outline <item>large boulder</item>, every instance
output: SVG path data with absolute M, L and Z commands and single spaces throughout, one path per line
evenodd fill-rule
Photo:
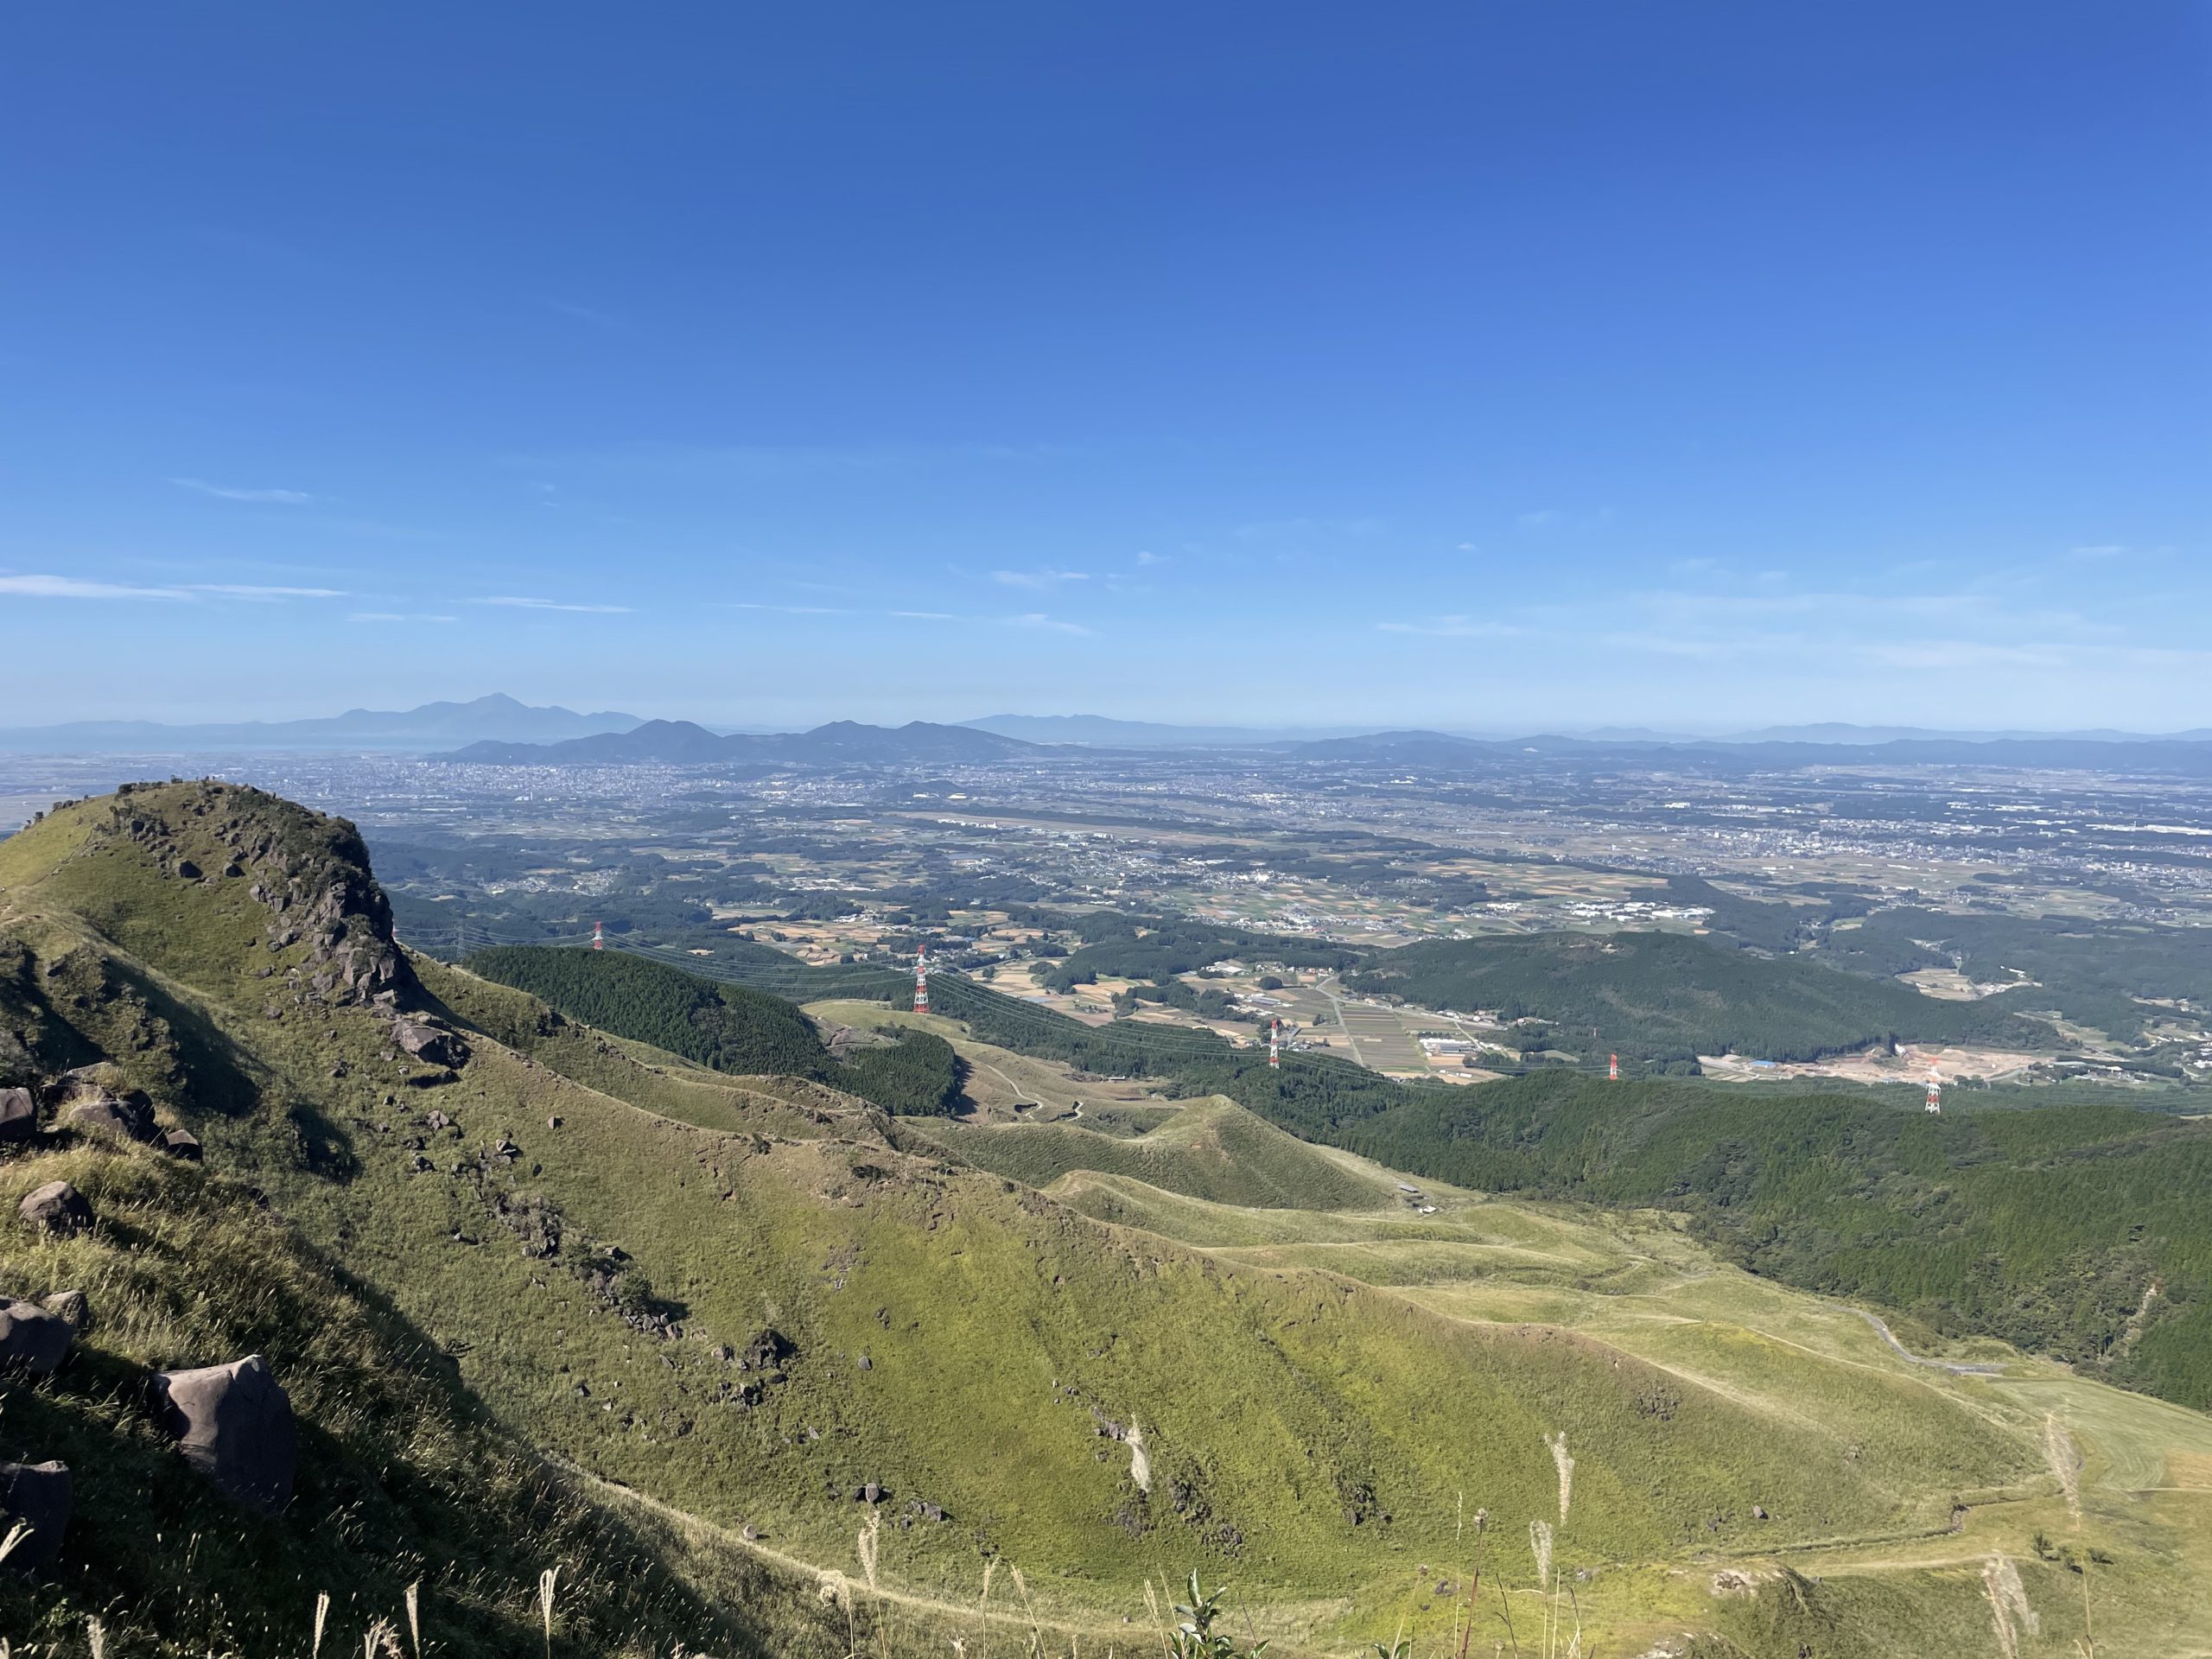
M 19 1204 L 19 1216 L 37 1230 L 52 1234 L 73 1234 L 89 1228 L 93 1223 L 92 1211 L 83 1195 L 69 1182 L 55 1179 L 32 1191 Z
M 204 1147 L 198 1137 L 187 1129 L 180 1128 L 171 1129 L 157 1137 L 156 1145 L 171 1155 L 189 1161 L 201 1161 L 204 1157 Z
M 25 1369 L 35 1375 L 50 1374 L 65 1357 L 73 1342 L 73 1332 L 70 1323 L 55 1313 L 31 1302 L 0 1297 L 0 1366 Z
M 37 1103 L 29 1090 L 22 1088 L 0 1089 L 0 1143 L 29 1141 L 36 1135 L 39 1124 Z
M 76 1131 L 94 1130 L 142 1142 L 152 1140 L 156 1130 L 150 1100 L 135 1091 L 120 1096 L 103 1090 L 67 1108 L 61 1121 Z
M 392 1033 L 395 1043 L 406 1052 L 429 1065 L 456 1067 L 467 1058 L 469 1048 L 457 1035 L 425 1022 L 402 1019 L 395 1022 Z
M 296 1460 L 296 1427 L 289 1399 L 263 1356 L 252 1355 L 227 1365 L 152 1376 L 156 1422 L 178 1441 L 181 1455 L 222 1492 L 245 1507 L 270 1515 L 282 1509 L 290 1496 Z
M 30 1530 L 5 1557 L 4 1567 L 18 1570 L 46 1564 L 59 1550 L 72 1507 L 72 1481 L 67 1465 L 57 1460 L 32 1465 L 0 1462 L 0 1537 L 19 1522 Z

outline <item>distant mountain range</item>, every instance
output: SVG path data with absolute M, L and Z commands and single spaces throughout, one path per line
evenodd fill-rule
M 533 707 L 497 693 L 465 702 L 435 702 L 404 711 L 353 710 L 332 717 L 272 722 L 172 726 L 153 721 L 85 721 L 34 728 L 0 728 L 0 752 L 35 753 L 148 752 L 165 753 L 237 750 L 352 749 L 407 751 L 480 740 L 543 742 L 632 730 L 642 723 L 639 716 L 616 712 L 579 714 L 562 707 Z
M 988 761 L 1060 745 L 1103 750 L 1231 749 L 1270 753 L 1307 760 L 1452 770 L 1474 769 L 1529 753 L 1648 761 L 1664 756 L 1703 767 L 1788 767 L 1861 761 L 2139 770 L 2212 776 L 2212 728 L 2154 735 L 2104 729 L 2065 733 L 1967 731 L 1823 723 L 1700 736 L 1630 727 L 1516 737 L 1496 732 L 1174 725 L 1087 715 L 995 715 L 951 725 L 917 721 L 893 728 L 840 721 L 798 733 L 726 732 L 687 721 L 649 720 L 615 711 L 582 714 L 494 694 L 464 702 L 436 702 L 404 711 L 355 710 L 325 719 L 174 726 L 153 721 L 88 721 L 0 730 L 0 752 L 181 753 L 294 750 L 364 750 L 425 753 L 481 764 L 702 764 L 734 761 L 822 763 Z
M 551 766 L 745 762 L 835 764 L 881 762 L 976 762 L 1009 758 L 1037 746 L 973 728 L 915 721 L 893 729 L 842 720 L 798 734 L 718 734 L 690 721 L 650 721 L 625 732 L 598 734 L 549 744 L 482 741 L 436 759 L 474 764 Z

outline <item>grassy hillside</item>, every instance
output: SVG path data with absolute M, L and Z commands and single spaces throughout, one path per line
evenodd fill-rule
M 1375 956 L 1347 981 L 1355 991 L 1398 996 L 1421 1006 L 1541 1020 L 1547 1029 L 1529 1041 L 1592 1058 L 1612 1052 L 1647 1061 L 1691 1061 L 1700 1054 L 1736 1053 L 1779 1060 L 1803 1060 L 1886 1041 L 1975 1042 L 2010 1047 L 2050 1047 L 2056 1040 L 2049 1026 L 1974 1002 L 1939 1001 L 1897 984 L 1840 972 L 1796 957 L 1764 957 L 1701 938 L 1660 932 L 1620 932 L 1609 935 L 1561 934 L 1424 942 Z
M 480 951 L 467 961 L 471 972 L 529 992 L 566 1015 L 735 1076 L 781 1075 L 814 1078 L 902 1114 L 945 1114 L 961 1104 L 962 1065 L 948 1044 L 927 1033 L 901 1033 L 897 1042 L 864 1049 L 841 1063 L 830 1057 L 811 1022 L 792 1004 L 759 990 L 713 981 L 636 955 L 573 948 L 507 946 Z
M 1422 1098 L 1347 1129 L 1342 1143 L 1397 1166 L 1468 1185 L 1684 1209 L 1735 1259 L 1765 1274 L 1827 1293 L 1865 1297 L 1910 1312 L 1939 1332 L 1987 1334 L 2067 1357 L 2091 1372 L 2196 1406 L 2212 1406 L 2212 1220 L 2202 1196 L 2212 1188 L 2212 1124 L 2109 1104 L 1983 1111 L 1954 1106 L 1940 1117 L 1853 1094 L 1743 1100 L 1691 1084 L 1606 1082 L 1555 1074 L 1501 1081 L 1446 1098 Z
M 1041 1188 L 1076 1169 L 1123 1175 L 1156 1188 L 1229 1205 L 1321 1211 L 1376 1207 L 1389 1199 L 1388 1185 L 1355 1175 L 1329 1154 L 1271 1126 L 1229 1100 L 1217 1097 L 1186 1104 L 1157 1128 L 1133 1137 L 1096 1132 L 1073 1122 L 978 1126 L 947 1122 L 916 1126 L 931 1140 L 973 1165 Z
M 1551 1436 L 1566 1434 L 1576 1465 L 1561 1559 L 1586 1570 L 1592 1630 L 1616 1652 L 1698 1630 L 1712 1652 L 1891 1653 L 1901 1619 L 1920 1637 L 1985 1629 L 1975 1578 L 1929 1557 L 1959 1499 L 1992 1513 L 1965 1547 L 2014 1551 L 2064 1513 L 2037 1408 L 1884 1358 L 1867 1330 L 1816 1367 L 1694 1292 L 1719 1269 L 1686 1241 L 1670 1278 L 1541 1217 L 1450 1194 L 1458 1234 L 1397 1203 L 1313 1211 L 1212 1205 L 1119 1174 L 1061 1173 L 1051 1192 L 977 1168 L 879 1111 L 807 1081 L 733 1079 L 579 1026 L 523 993 L 453 969 L 344 950 L 379 942 L 376 896 L 337 826 L 243 790 L 181 785 L 73 807 L 0 847 L 0 925 L 41 1007 L 19 1034 L 41 1076 L 68 1050 L 95 1050 L 207 1143 L 205 1173 L 85 1144 L 14 1155 L 0 1169 L 24 1185 L 55 1158 L 198 1184 L 238 1216 L 296 1230 L 302 1274 L 401 1334 L 360 1370 L 419 1363 L 484 1439 L 450 1454 L 461 1513 L 452 1576 L 514 1622 L 500 1651 L 527 1651 L 527 1585 L 509 1579 L 557 1541 L 502 1495 L 495 1448 L 529 1447 L 641 1541 L 605 1567 L 634 1590 L 563 1636 L 569 1658 L 627 1649 L 910 1653 L 986 1644 L 973 1612 L 987 1563 L 1021 1567 L 1028 1600 L 1092 1652 L 1131 1643 L 1146 1575 L 1192 1567 L 1235 1580 L 1280 1652 L 1338 1652 L 1389 1636 L 1401 1610 L 1467 1560 L 1466 1516 L 1488 1510 L 1497 1580 L 1527 1601 L 1535 1577 L 1516 1542 L 1561 1507 Z M 270 1637 L 143 1633 L 142 1651 L 304 1651 L 315 1537 L 344 1544 L 365 1608 L 416 1560 L 319 1483 L 260 1536 L 184 1567 L 211 1603 L 266 1607 Z M 407 1490 L 406 1457 L 321 1386 L 297 1344 L 353 1330 L 339 1301 L 289 1313 L 212 1240 L 148 1306 L 219 1323 L 216 1350 L 293 1331 L 312 1468 L 361 1466 Z M 2155 1499 L 2084 1520 L 2120 1583 L 2139 1586 L 2212 1554 Z M 1296 1149 L 1219 1107 L 1186 1115 L 1171 1169 L 1226 1169 L 1211 1137 L 1249 1149 L 1283 1181 L 1319 1181 Z M 92 1522 L 29 1592 L 81 1614 L 133 1567 Z M 1668 1294 L 1637 1341 L 1578 1328 L 1605 1281 L 1626 1300 Z M 1156 1196 L 1144 1227 L 1103 1224 L 1069 1190 L 1083 1179 Z M 1830 1583 L 1783 1576 L 1783 1563 L 1846 1539 L 1869 1564 Z M 2180 1444 L 2140 1424 L 2152 1404 L 2098 1392 L 2113 1443 Z M 160 1250 L 162 1224 L 115 1203 L 120 1268 Z M 2024 1568 L 2063 1640 L 2069 1579 L 2031 1559 Z M 827 1575 L 831 1604 L 792 1605 L 776 1562 Z M 1199 1206 L 1224 1243 L 1203 1246 L 1170 1229 L 1176 1206 Z M 1743 1564 L 1771 1590 L 1714 1597 L 1715 1564 Z M 2178 1633 L 2196 1609 L 2144 1602 L 2139 1629 Z M 7 1384 L 6 1433 L 29 1415 L 22 1402 L 56 1384 Z M 674 1630 L 687 1594 L 734 1623 Z M 133 1440 L 125 1390 L 86 1392 Z M 166 1343 L 118 1327 L 123 1351 L 167 1357 Z

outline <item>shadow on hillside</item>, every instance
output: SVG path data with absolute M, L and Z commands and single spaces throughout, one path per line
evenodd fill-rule
M 544 1568 L 561 1566 L 555 1659 L 586 1659 L 635 1645 L 762 1656 L 842 1652 L 843 1632 L 829 1630 L 810 1584 L 785 1580 L 747 1556 L 712 1561 L 712 1601 L 678 1573 L 682 1547 L 608 1511 L 507 1431 L 459 1376 L 456 1363 L 376 1289 L 313 1252 L 307 1263 L 359 1304 L 378 1340 L 371 1352 L 334 1351 L 310 1294 L 254 1296 L 234 1328 L 205 1351 L 162 1357 L 177 1366 L 222 1363 L 252 1351 L 265 1354 L 300 1411 L 295 1494 L 279 1516 L 261 1517 L 229 1503 L 181 1459 L 149 1416 L 146 1370 L 94 1349 L 80 1349 L 50 1378 L 0 1376 L 0 1459 L 67 1464 L 75 1499 L 59 1558 L 34 1574 L 0 1574 L 0 1630 L 45 1629 L 60 1590 L 81 1614 L 98 1611 L 123 1651 L 195 1651 L 250 1628 L 267 1652 L 306 1650 L 318 1591 L 331 1596 L 334 1637 L 379 1616 L 403 1628 L 404 1589 L 419 1579 L 423 1641 L 454 1659 L 538 1651 L 534 1591 Z
M 143 973 L 120 958 L 111 958 L 111 969 L 166 1027 L 180 1099 L 178 1103 L 194 1112 L 234 1118 L 249 1115 L 259 1103 L 262 1091 L 253 1075 L 259 1068 L 245 1052 L 197 1009 L 176 999 Z

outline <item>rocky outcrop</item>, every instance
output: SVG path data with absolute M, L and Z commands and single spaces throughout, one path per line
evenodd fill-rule
M 244 1506 L 268 1515 L 281 1510 L 290 1497 L 296 1452 L 296 1428 L 289 1398 L 262 1356 L 253 1355 L 227 1365 L 153 1375 L 156 1422 L 177 1441 L 181 1455 L 219 1490 Z
M 180 1128 L 168 1130 L 159 1136 L 156 1144 L 172 1156 L 189 1161 L 199 1162 L 204 1159 L 204 1147 L 199 1138 L 188 1130 Z
M 39 1126 L 38 1104 L 29 1090 L 22 1088 L 0 1089 L 0 1144 L 25 1142 L 35 1137 Z
M 455 1069 L 466 1061 L 470 1052 L 467 1044 L 454 1033 L 427 1020 L 403 1019 L 394 1021 L 392 1034 L 394 1043 L 408 1054 L 427 1065 Z
M 79 1190 L 67 1181 L 54 1180 L 33 1190 L 19 1204 L 19 1217 L 36 1230 L 48 1234 L 68 1235 L 91 1228 L 94 1219 L 91 1206 Z
M 0 1297 L 0 1367 L 22 1370 L 38 1376 L 52 1373 L 67 1356 L 75 1337 L 71 1325 L 54 1312 L 31 1302 Z
M 390 903 L 371 874 L 366 850 L 355 826 L 343 819 L 310 811 L 257 790 L 212 781 L 194 785 L 136 789 L 117 796 L 111 831 L 143 847 L 175 880 L 250 880 L 248 895 L 270 912 L 264 943 L 272 953 L 306 945 L 296 965 L 298 982 L 327 1003 L 368 1006 L 385 993 L 409 1001 L 418 993 L 412 973 L 392 937 Z M 219 870 L 217 877 L 202 875 L 202 861 Z
M 73 1503 L 72 1479 L 67 1465 L 57 1460 L 32 1465 L 0 1463 L 0 1534 L 20 1523 L 29 1529 L 6 1557 L 4 1568 L 18 1570 L 41 1566 L 51 1560 L 60 1547 Z
M 100 1132 L 143 1143 L 155 1139 L 156 1128 L 150 1099 L 137 1091 L 118 1096 L 103 1090 L 66 1108 L 60 1121 L 72 1130 Z

